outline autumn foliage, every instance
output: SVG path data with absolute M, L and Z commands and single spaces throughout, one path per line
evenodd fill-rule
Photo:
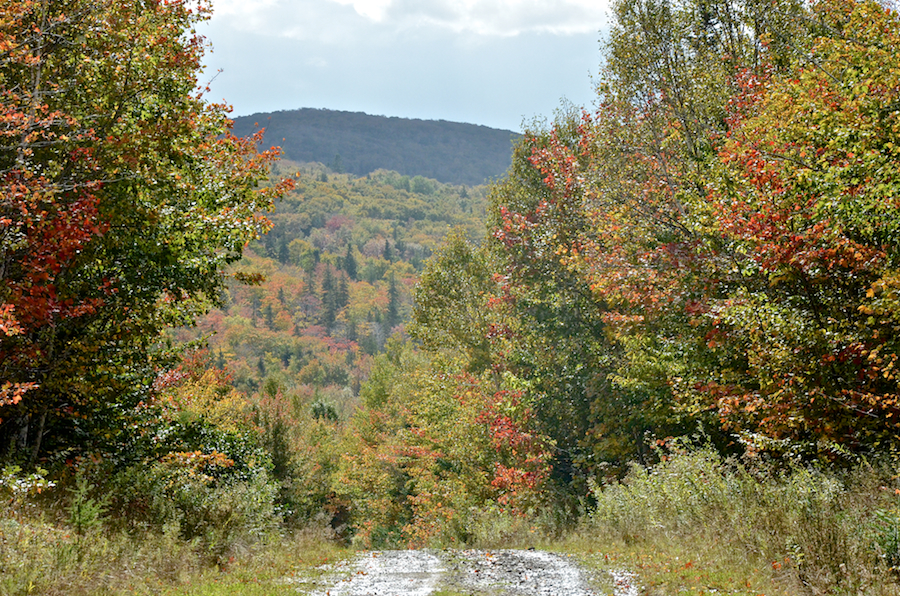
M 278 185 L 257 190 L 254 183 L 265 175 L 275 152 L 257 154 L 254 140 L 228 136 L 227 106 L 205 102 L 197 78 L 205 42 L 192 28 L 210 13 L 206 3 L 158 1 L 144 3 L 25 1 L 5 4 L 0 15 L 0 92 L 3 96 L 0 117 L 0 240 L 0 298 L 4 320 L 0 349 L 5 449 L 11 437 L 34 458 L 41 450 L 43 437 L 65 433 L 63 419 L 80 416 L 102 425 L 110 410 L 133 398 L 135 387 L 153 378 L 159 333 L 168 325 L 185 323 L 220 296 L 223 266 L 239 258 L 243 245 L 267 225 L 260 215 L 283 189 Z
M 771 8 L 753 3 L 669 3 L 625 1 L 617 3 L 596 110 L 563 109 L 552 126 L 532 128 L 516 148 L 509 175 L 491 188 L 486 242 L 479 247 L 453 231 L 426 267 L 416 288 L 411 334 L 429 354 L 434 379 L 466 379 L 479 390 L 462 393 L 494 461 L 491 470 L 478 466 L 483 489 L 456 490 L 520 510 L 553 512 L 560 520 L 574 514 L 595 478 L 619 475 L 628 462 L 653 463 L 668 437 L 698 434 L 724 452 L 849 461 L 896 447 L 895 312 L 894 198 L 896 190 L 897 15 L 874 3 L 820 2 L 810 10 L 787 1 Z M 364 486 L 388 461 L 397 474 L 380 475 L 368 489 L 388 496 L 380 513 L 362 509 L 369 541 L 377 528 L 415 528 L 420 542 L 431 532 L 418 524 L 442 511 L 451 520 L 458 504 L 427 486 L 441 482 L 441 460 L 455 461 L 434 437 L 447 436 L 443 418 L 420 420 L 408 384 L 386 392 L 404 406 L 390 412 L 370 405 L 362 410 L 383 435 L 350 452 L 351 486 Z M 455 408 L 444 415 L 463 419 Z M 437 402 L 439 390 L 424 393 Z
M 589 287 L 594 315 L 601 319 L 606 363 L 596 371 L 612 382 L 596 384 L 597 431 L 621 433 L 624 427 L 608 429 L 609 404 L 621 403 L 623 391 L 633 398 L 628 407 L 643 420 L 644 432 L 659 435 L 674 420 L 705 422 L 739 438 L 749 449 L 817 453 L 831 457 L 895 444 L 897 414 L 895 272 L 897 170 L 898 16 L 874 2 L 816 2 L 810 14 L 796 13 L 803 34 L 785 46 L 762 28 L 742 40 L 744 54 L 711 31 L 703 44 L 669 20 L 671 51 L 685 51 L 686 63 L 667 62 L 655 78 L 639 76 L 657 46 L 642 49 L 622 43 L 629 36 L 655 34 L 650 25 L 663 9 L 654 3 L 619 3 L 620 28 L 612 35 L 610 72 L 596 113 L 569 114 L 548 131 L 533 133 L 525 143 L 520 167 L 534 173 L 510 183 L 498 205 L 492 230 L 512 294 L 532 292 L 558 278 Z M 691 70 L 713 55 L 729 65 L 717 78 Z
M 278 164 L 276 170 L 297 183 L 266 181 L 278 151 L 256 152 L 261 133 L 245 140 L 229 134 L 228 106 L 208 103 L 197 78 L 205 44 L 192 28 L 210 13 L 205 2 L 76 0 L 6 3 L 0 16 L 0 457 L 23 462 L 48 461 L 67 479 L 89 468 L 107 475 L 123 526 L 164 524 L 224 557 L 226 544 L 263 534 L 279 522 L 329 521 L 335 535 L 368 547 L 464 544 L 479 540 L 489 520 L 542 520 L 555 529 L 575 521 L 632 463 L 654 464 L 679 437 L 695 436 L 718 455 L 765 453 L 774 470 L 797 461 L 853 462 L 898 451 L 900 328 L 900 16 L 876 1 L 700 1 L 617 0 L 593 109 L 564 107 L 551 125 L 533 124 L 515 148 L 508 174 L 484 192 L 379 170 L 364 178 L 334 172 L 319 164 Z

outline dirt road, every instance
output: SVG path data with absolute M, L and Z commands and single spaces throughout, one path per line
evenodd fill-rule
M 632 576 L 624 572 L 613 572 L 601 578 L 592 577 L 567 556 L 536 550 L 455 551 L 451 550 L 438 551 L 420 550 L 416 551 L 372 551 L 362 553 L 353 559 L 331 567 L 309 594 L 316 596 L 429 596 L 440 592 L 476 596 L 596 596 L 609 593 L 608 586 L 612 586 L 615 596 L 637 596 L 638 590 Z M 603 584 L 604 590 L 594 587 Z

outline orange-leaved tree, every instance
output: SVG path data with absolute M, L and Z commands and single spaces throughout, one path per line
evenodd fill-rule
M 900 389 L 895 368 L 900 357 L 898 301 L 900 218 L 900 15 L 873 1 L 823 0 L 812 7 L 822 32 L 809 53 L 788 72 L 745 73 L 741 92 L 732 102 L 728 138 L 719 152 L 725 169 L 711 196 L 716 223 L 744 279 L 707 312 L 720 326 L 717 349 L 743 353 L 747 366 L 729 381 L 712 387 L 706 398 L 733 427 L 794 443 L 801 441 L 830 451 L 867 450 L 895 443 L 900 413 Z
M 0 382 L 3 388 L 2 449 L 13 447 L 30 459 L 37 457 L 48 435 L 63 443 L 92 426 L 118 425 L 127 404 L 140 399 L 152 376 L 159 333 L 167 325 L 185 323 L 218 297 L 223 283 L 223 266 L 239 257 L 245 243 L 267 225 L 259 215 L 283 187 L 255 188 L 276 152 L 256 153 L 255 139 L 238 139 L 228 134 L 227 106 L 205 102 L 198 80 L 205 43 L 193 26 L 209 15 L 208 3 L 173 0 L 122 3 L 103 0 L 24 0 L 4 3 L 0 11 L 0 298 L 5 330 L 0 339 Z

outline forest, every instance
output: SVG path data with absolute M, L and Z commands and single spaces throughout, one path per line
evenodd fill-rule
M 503 176 L 478 186 L 382 166 L 362 173 L 266 148 L 264 130 L 237 136 L 225 105 L 207 103 L 196 79 L 205 45 L 194 29 L 211 7 L 176 0 L 133 3 L 74 0 L 7 3 L 0 18 L 0 173 L 0 594 L 297 594 L 283 579 L 362 548 L 546 547 L 567 552 L 597 569 L 632 569 L 648 594 L 900 594 L 900 17 L 895 6 L 870 0 L 615 0 L 598 70 L 596 106 L 564 106 L 518 138 Z

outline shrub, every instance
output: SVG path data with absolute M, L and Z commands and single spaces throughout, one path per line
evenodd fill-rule
M 275 505 L 277 485 L 272 479 L 264 461 L 238 469 L 234 460 L 217 450 L 197 451 L 171 452 L 155 462 L 142 462 L 118 474 L 116 480 L 121 514 L 128 516 L 127 522 L 133 527 L 154 531 L 176 533 L 181 539 L 198 542 L 214 560 L 225 558 L 236 546 L 257 541 L 276 528 L 278 520 Z

